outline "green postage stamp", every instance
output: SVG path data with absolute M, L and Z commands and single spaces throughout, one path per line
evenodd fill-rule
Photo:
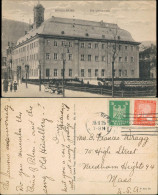
M 109 101 L 109 124 L 112 126 L 128 126 L 129 124 L 129 116 L 130 102 L 128 101 Z

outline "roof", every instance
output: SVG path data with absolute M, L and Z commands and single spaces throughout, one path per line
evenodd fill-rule
M 22 37 L 18 40 L 17 44 L 21 43 L 32 37 L 33 37 L 37 34 L 45 35 L 49 35 L 60 36 L 69 37 L 86 38 L 97 39 L 114 40 L 115 35 L 119 37 L 120 41 L 122 41 L 135 42 L 131 35 L 128 31 L 121 29 L 116 25 L 118 24 L 104 23 L 103 21 L 99 22 L 75 19 L 61 18 L 52 16 L 51 18 L 45 21 L 41 24 L 41 26 L 36 29 L 33 29 L 26 34 L 26 35 Z

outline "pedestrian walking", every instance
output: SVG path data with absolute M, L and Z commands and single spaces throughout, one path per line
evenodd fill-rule
M 3 82 L 3 91 L 6 93 L 8 90 L 8 80 L 6 78 Z
M 14 92 L 16 92 L 17 88 L 17 82 L 15 80 L 14 85 Z

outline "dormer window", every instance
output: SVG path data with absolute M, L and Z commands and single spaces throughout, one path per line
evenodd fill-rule
M 87 33 L 84 35 L 89 36 L 89 34 Z
M 62 31 L 61 30 L 61 34 L 64 34 L 66 32 Z

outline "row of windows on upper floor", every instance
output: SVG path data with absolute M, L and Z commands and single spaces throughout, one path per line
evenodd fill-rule
M 58 59 L 61 60 L 63 59 L 63 54 L 61 54 L 61 58 L 59 59 L 59 57 L 57 53 L 54 53 L 53 58 L 54 60 L 58 60 Z M 86 61 L 86 59 L 87 55 L 86 57 L 84 54 L 81 54 L 80 60 L 82 61 Z M 51 59 L 50 54 L 51 53 L 46 53 L 46 60 L 50 60 Z M 87 59 L 88 61 L 92 61 L 93 56 L 92 55 L 88 55 L 88 58 Z M 73 56 L 72 54 L 68 54 L 68 60 L 71 61 Z M 94 59 L 97 63 L 99 60 L 99 56 L 94 56 Z M 125 56 L 124 61 L 124 62 L 128 62 L 129 61 L 129 57 L 127 56 Z M 106 57 L 105 56 L 101 56 L 101 61 L 106 61 Z M 119 58 L 119 62 L 123 62 L 123 57 L 119 57 L 118 60 Z M 134 57 L 132 56 L 130 60 L 132 62 L 134 62 Z
M 20 58 L 14 60 L 13 63 L 17 63 L 15 64 L 20 63 L 26 62 L 30 60 L 30 61 L 37 60 L 38 60 L 38 53 L 34 54 L 29 56 L 27 56 Z
M 20 48 L 13 51 L 13 54 L 16 54 L 25 52 L 30 50 L 36 47 L 38 47 L 39 43 L 39 41 L 35 41 L 31 43 L 26 46 L 24 46 Z M 88 42 L 87 48 L 95 48 L 95 49 L 99 48 L 99 43 L 93 43 L 95 44 L 89 43 Z M 73 47 L 72 42 L 61 41 L 61 46 L 70 47 L 72 47 L 72 45 Z M 125 50 L 128 50 L 128 47 L 132 48 L 131 49 L 130 51 L 133 51 L 134 50 L 134 46 L 129 46 L 126 45 L 124 46 Z M 121 44 L 117 45 L 116 49 L 120 50 L 118 51 L 122 50 L 123 46 L 124 45 L 119 45 Z M 83 42 L 80 43 L 80 48 L 85 48 L 86 46 L 87 45 Z M 59 42 L 54 40 L 54 46 L 56 46 L 60 45 Z M 101 46 L 102 49 L 105 49 L 106 45 L 102 43 Z M 46 40 L 46 44 L 49 45 L 51 41 L 50 40 Z
M 15 63 L 25 62 L 30 60 L 30 61 L 34 60 L 38 60 L 38 53 L 34 54 L 29 56 L 27 56 L 13 60 L 15 61 Z M 80 60 L 82 61 L 86 61 L 86 58 L 84 57 L 87 57 L 83 54 L 82 53 Z M 72 54 L 68 54 L 68 60 L 71 61 L 73 56 Z M 50 60 L 50 54 L 48 53 L 46 53 L 46 60 Z M 54 53 L 54 60 L 58 60 L 58 54 L 56 53 Z M 105 56 L 101 56 L 101 61 L 104 62 L 106 61 L 106 57 Z M 88 55 L 88 59 L 87 59 L 88 61 L 92 61 L 92 55 Z M 99 56 L 94 56 L 95 61 L 98 62 L 99 62 Z M 124 61 L 124 62 L 128 62 L 129 60 L 128 61 L 128 56 L 125 56 Z M 119 59 L 119 62 L 123 62 L 123 58 L 121 57 L 117 58 Z M 131 57 L 131 62 L 134 62 L 134 57 Z M 63 58 L 63 54 L 61 54 L 61 61 Z
M 73 47 L 72 42 L 61 41 L 61 43 L 57 42 L 59 41 L 54 40 L 53 43 L 54 41 L 54 46 L 58 46 L 59 45 L 67 47 L 72 47 L 72 45 Z M 95 49 L 99 48 L 99 43 L 88 43 L 87 46 L 87 48 L 95 48 Z M 128 47 L 132 48 L 131 49 L 132 52 L 134 50 L 134 46 L 132 45 L 133 46 L 128 46 L 126 45 L 124 46 L 125 50 L 128 50 Z M 82 42 L 80 42 L 80 48 L 84 48 L 86 47 L 86 43 Z M 123 45 L 117 44 L 118 48 L 118 50 L 121 50 L 123 47 Z M 46 44 L 49 45 L 51 44 L 51 40 L 46 40 Z M 105 49 L 106 47 L 106 45 L 102 43 L 101 46 L 102 49 Z
M 94 70 L 94 74 L 91 73 L 93 73 L 92 70 L 93 69 L 88 69 L 88 75 L 86 76 L 90 77 L 94 77 L 92 76 L 96 77 L 100 76 L 99 74 L 99 70 L 97 69 Z M 119 69 L 118 72 L 118 76 L 120 77 L 124 76 L 126 77 L 128 76 L 128 72 L 127 70 L 123 70 Z M 63 69 L 61 69 L 61 73 L 62 74 L 58 75 L 58 69 L 54 69 L 54 71 L 53 76 L 55 77 L 59 76 L 63 76 Z M 85 77 L 86 75 L 85 69 L 81 69 L 80 72 L 81 70 L 80 74 L 81 72 L 81 77 Z M 46 69 L 46 77 L 50 77 L 51 76 L 50 73 L 50 69 Z M 105 75 L 105 71 L 106 73 L 105 69 L 101 69 L 101 77 L 104 77 Z M 69 71 L 69 77 L 72 77 L 73 73 L 73 70 L 71 69 L 67 70 Z M 134 76 L 135 72 L 134 74 L 134 70 L 131 70 L 131 75 Z M 115 69 L 114 71 L 114 75 L 115 77 L 117 72 Z
M 13 54 L 16 54 L 28 51 L 34 48 L 38 47 L 39 43 L 39 41 L 35 41 L 27 45 L 13 51 Z

